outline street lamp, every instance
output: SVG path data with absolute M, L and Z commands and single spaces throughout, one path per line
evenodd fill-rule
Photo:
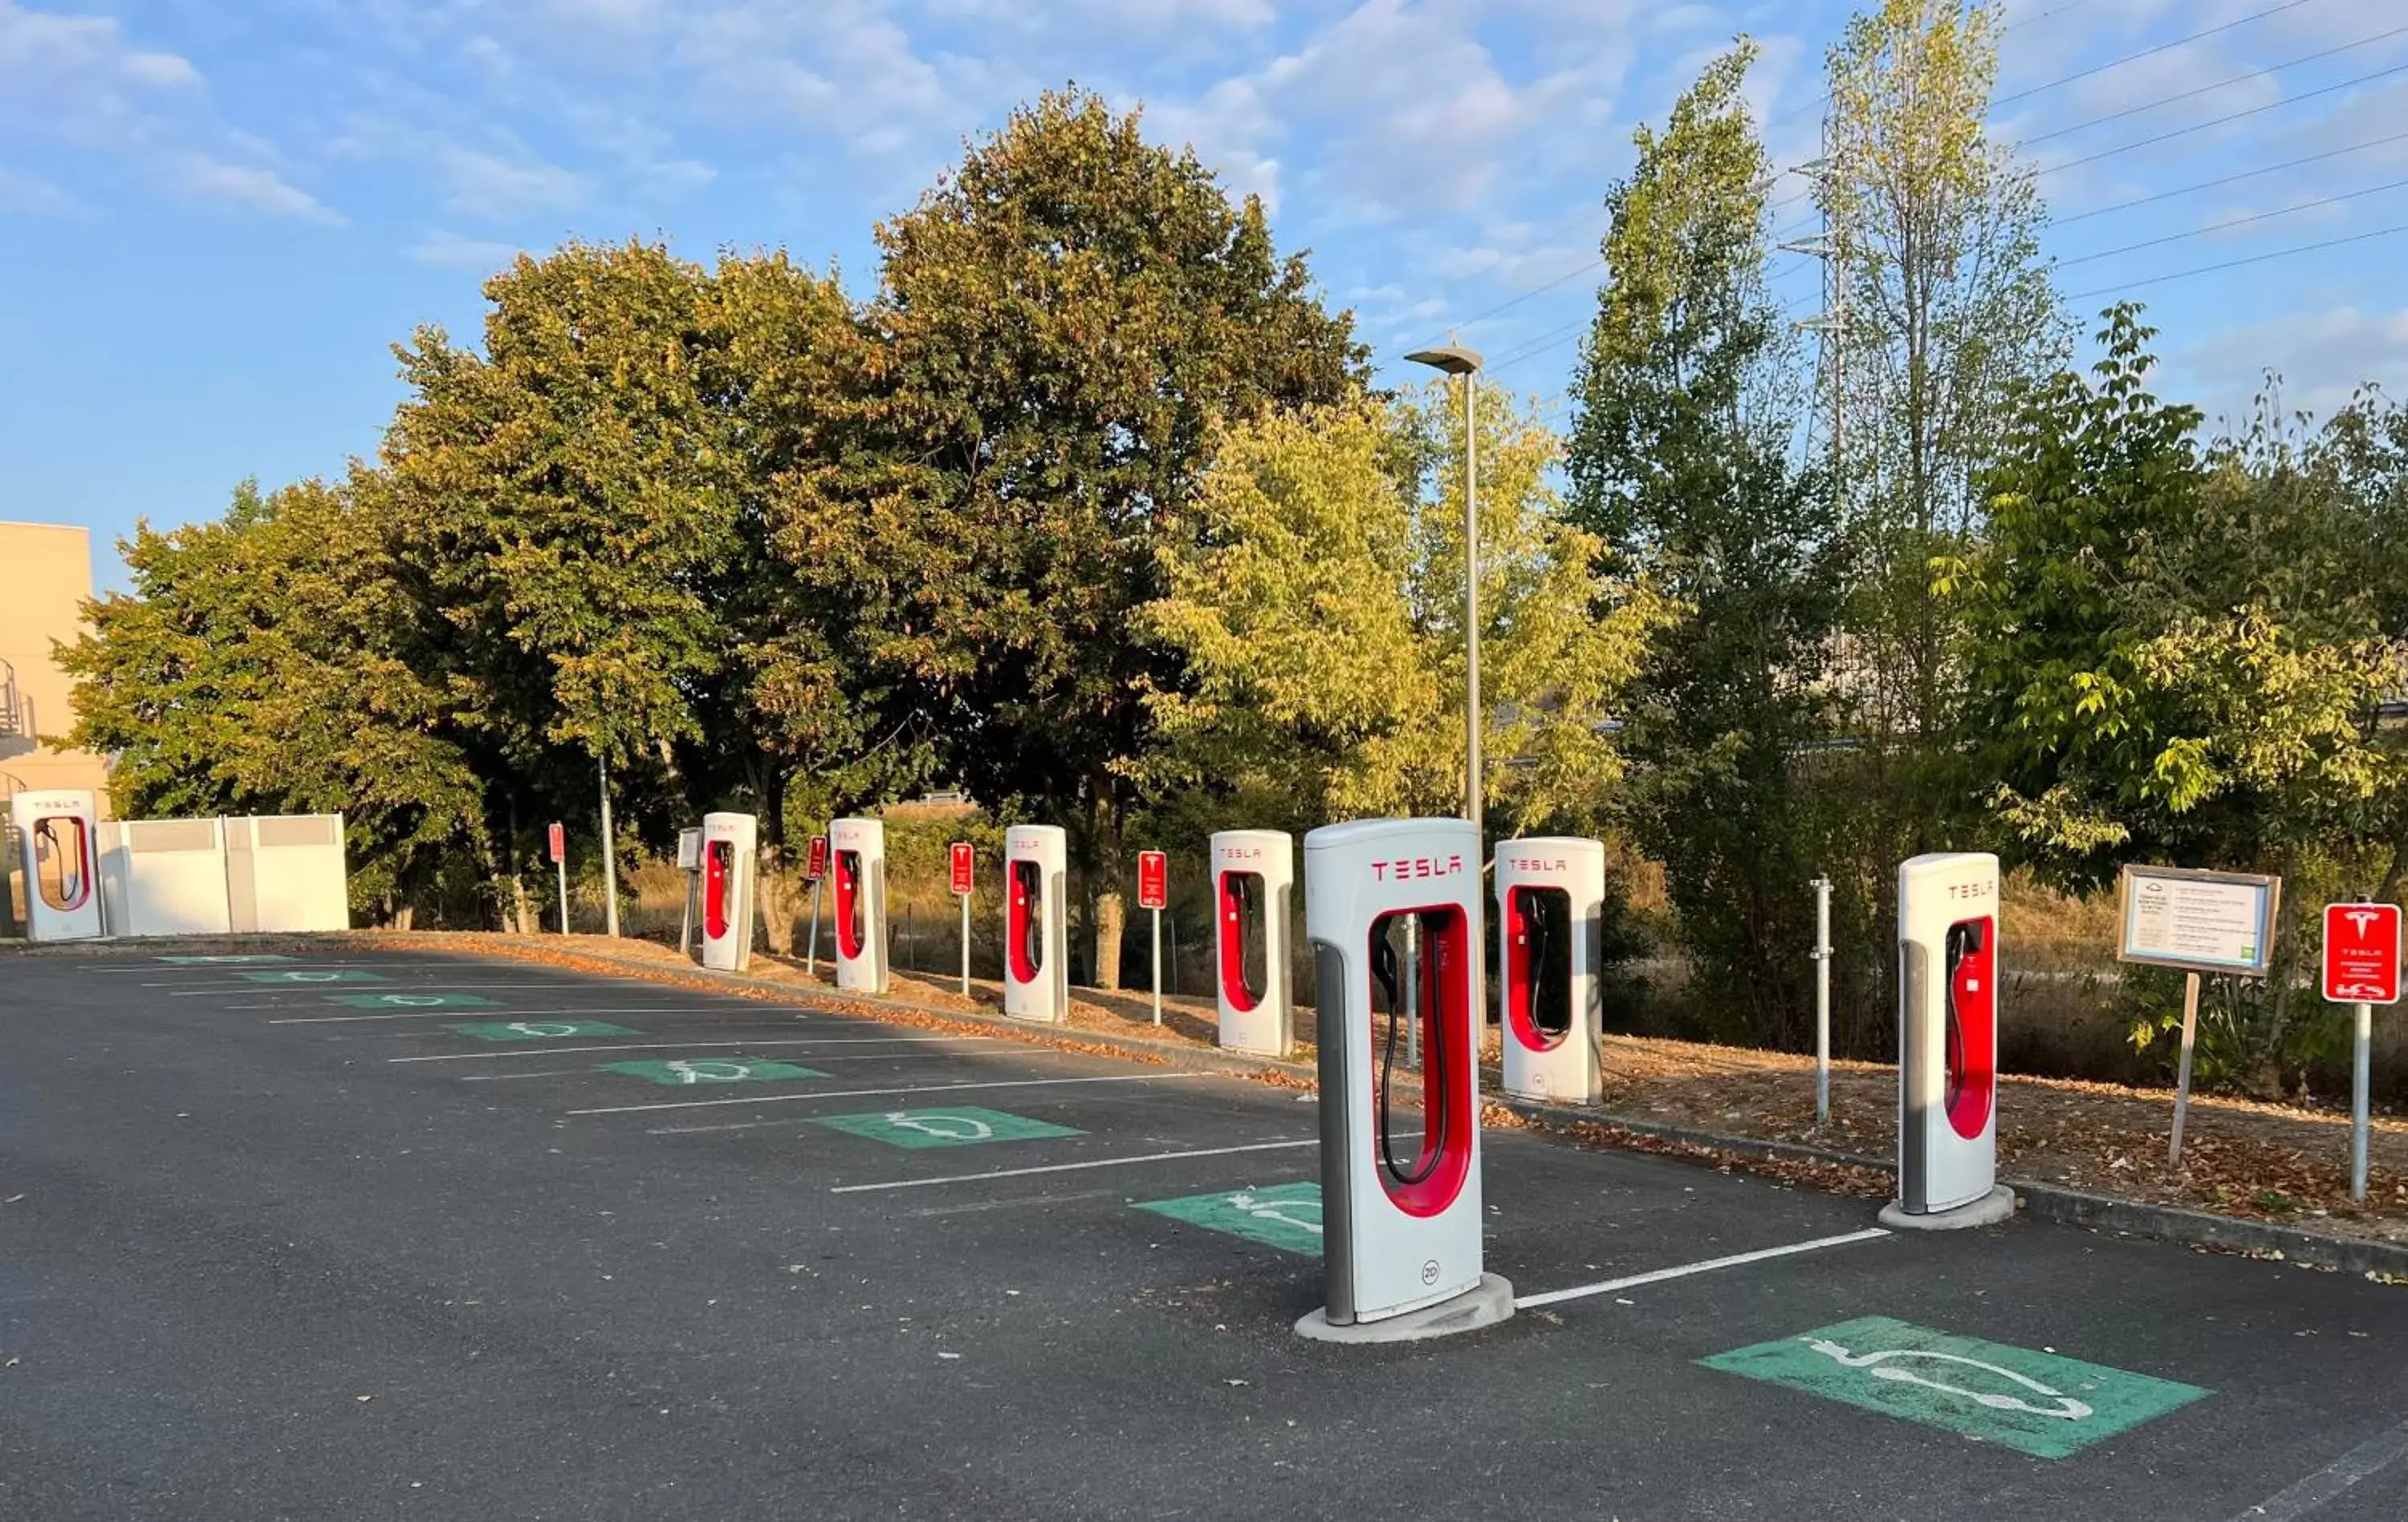
M 1482 357 L 1476 351 L 1452 344 L 1407 354 L 1408 361 L 1435 368 L 1463 380 L 1465 441 L 1465 509 L 1466 561 L 1465 627 L 1467 653 L 1467 756 L 1465 817 L 1475 826 L 1475 840 L 1484 855 L 1480 668 L 1479 535 L 1476 491 L 1476 428 L 1475 395 Z

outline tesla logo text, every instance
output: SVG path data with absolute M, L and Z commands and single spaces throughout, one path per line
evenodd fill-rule
M 1569 862 L 1565 859 L 1552 859 L 1519 857 L 1509 857 L 1506 864 L 1515 870 L 1543 872 L 1569 870 Z
M 1425 857 L 1402 858 L 1390 861 L 1376 861 L 1371 864 L 1375 882 L 1400 881 L 1410 879 L 1422 879 L 1458 874 L 1463 870 L 1463 858 L 1459 854 L 1443 858 Z
M 1996 895 L 1996 883 L 1987 880 L 1979 882 L 1949 885 L 1945 890 L 1946 897 L 1955 899 L 1988 898 Z

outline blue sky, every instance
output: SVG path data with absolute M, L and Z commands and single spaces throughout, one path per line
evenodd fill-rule
M 1383 363 L 1457 324 L 1507 384 L 1560 398 L 1592 294 L 1599 196 L 1628 163 L 1631 124 L 1658 118 L 1701 62 L 1743 30 L 1764 46 L 1754 85 L 1778 161 L 1812 155 L 1822 58 L 1853 7 L 1822 0 L 1737 7 L 1611 0 L 296 0 L 0 1 L 0 517 L 90 525 L 102 585 L 122 584 L 109 542 L 143 514 L 161 525 L 215 515 L 246 475 L 274 486 L 370 452 L 398 394 L 389 346 L 424 322 L 476 335 L 481 278 L 523 247 L 662 236 L 690 256 L 781 244 L 812 264 L 839 263 L 858 293 L 875 278 L 871 222 L 900 208 L 1014 103 L 1069 79 L 1145 109 L 1156 136 L 1192 143 L 1232 189 L 1265 194 L 1283 247 L 1305 247 L 1332 303 L 1353 308 Z M 2248 266 L 2131 288 L 2161 328 L 2165 392 L 2229 411 L 2276 367 L 2293 405 L 2329 410 L 2362 379 L 2408 393 L 2408 234 L 2286 252 L 2408 223 L 2408 11 L 2386 0 L 2016 0 L 2001 62 L 2000 138 L 2033 144 L 2053 214 L 2045 243 L 2071 294 L 2278 252 Z M 1812 266 L 1785 257 L 1775 292 L 1811 310 Z M 2315 162 L 2185 194 L 2164 193 L 2315 155 Z M 2224 30 L 2124 64 L 2115 61 L 2216 26 Z

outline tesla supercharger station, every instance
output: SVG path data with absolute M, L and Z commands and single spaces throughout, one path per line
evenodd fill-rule
M 1316 967 L 1325 1305 L 1297 1324 L 1302 1335 L 1331 1341 L 1396 1341 L 1466 1330 L 1505 1319 L 1513 1312 L 1511 1285 L 1484 1271 L 1477 1058 L 1484 1013 L 1471 981 L 1472 953 L 1482 933 L 1483 875 L 1477 831 L 1467 820 L 1369 820 L 1315 829 L 1304 840 L 1308 935 Z M 1422 1032 L 1420 1073 L 1405 1066 L 1407 985 Z M 1399 1084 L 1419 1084 L 1420 1111 L 1398 1111 Z
M 701 965 L 715 969 L 740 971 L 748 968 L 752 944 L 757 824 L 753 815 L 715 811 L 703 816 Z
M 1006 832 L 1006 939 L 1004 963 L 1004 1012 L 1008 1017 L 1061 1024 L 1068 1021 L 1066 902 L 1067 836 L 1059 826 L 1014 826 Z
M 836 932 L 836 985 L 841 990 L 882 994 L 890 988 L 887 946 L 885 845 L 882 821 L 853 818 L 836 820 L 828 826 L 833 866 Z
M 1976 1226 L 2004 1219 L 2014 1210 L 2014 1192 L 1995 1183 L 2000 873 L 1995 854 L 1961 853 L 1918 855 L 1902 864 L 1899 876 L 1899 1198 L 1880 1213 L 1885 1225 L 1929 1228 Z
M 1503 1087 L 1510 1096 L 1527 1099 L 1588 1103 L 1600 1098 L 1601 991 L 1596 972 L 1604 903 L 1605 854 L 1602 841 L 1581 838 L 1530 838 L 1499 842 L 1495 852 L 1495 889 L 1498 905 Z
M 1234 1051 L 1284 1057 L 1293 1050 L 1294 1029 L 1289 932 L 1295 866 L 1293 837 L 1277 830 L 1240 830 L 1213 833 L 1210 844 L 1216 940 L 1215 977 L 1219 1045 Z
M 105 933 L 100 892 L 97 802 L 93 792 L 81 790 L 21 791 L 8 799 L 12 830 L 16 832 L 24 878 L 23 917 L 29 940 L 38 941 L 99 938 Z

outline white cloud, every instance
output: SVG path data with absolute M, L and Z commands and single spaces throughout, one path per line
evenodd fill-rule
M 492 271 L 511 264 L 523 251 L 518 245 L 501 241 L 476 239 L 441 230 L 427 234 L 409 248 L 408 254 L 416 262 L 439 267 L 463 268 Z
M 200 151 L 186 150 L 164 154 L 153 162 L 154 172 L 176 193 L 191 200 L 236 207 L 331 225 L 342 225 L 342 217 L 267 168 L 229 163 Z
M 201 77 L 189 61 L 176 54 L 132 48 L 116 19 L 32 10 L 0 0 L 0 122 L 14 120 L 26 128 L 89 149 L 122 149 L 152 137 L 152 112 L 180 104 L 197 94 Z
M 434 168 L 443 187 L 444 204 L 454 212 L 496 222 L 571 210 L 585 202 L 591 188 L 584 176 L 551 164 L 506 157 L 497 153 L 452 144 L 437 151 Z
M 2408 395 L 2408 309 L 2383 312 L 2344 305 L 2289 313 L 2276 319 L 2236 326 L 2180 352 L 2183 368 L 2200 380 L 2201 392 L 2215 399 L 2211 413 L 2238 413 L 2270 369 L 2284 379 L 2284 404 L 2327 416 L 2345 404 L 2359 383 L 2374 380 L 2394 395 Z
M 64 190 L 45 180 L 0 166 L 0 214 L 52 219 L 79 218 L 93 214 L 93 208 Z

